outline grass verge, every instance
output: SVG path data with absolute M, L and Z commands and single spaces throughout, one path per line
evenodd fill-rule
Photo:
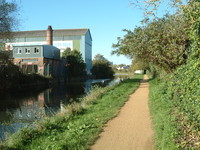
M 168 102 L 166 97 L 164 97 L 168 94 L 163 93 L 163 88 L 159 79 L 154 79 L 150 81 L 150 99 L 149 104 L 152 117 L 154 130 L 155 144 L 155 149 L 158 150 L 172 150 L 177 149 L 176 146 L 175 142 L 173 140 L 174 133 L 176 132 L 174 126 L 175 118 L 173 118 L 172 109 L 172 105 L 169 100 Z
M 10 137 L 1 147 L 1 149 L 24 150 L 74 150 L 81 150 L 88 149 L 98 137 L 99 134 L 102 130 L 105 123 L 117 115 L 120 109 L 128 99 L 130 94 L 134 92 L 137 88 L 142 77 L 141 75 L 135 75 L 134 79 L 130 79 L 112 87 L 98 88 L 92 91 L 89 95 L 84 98 L 78 103 L 74 103 L 66 107 L 63 112 L 53 117 L 44 119 L 44 120 L 34 124 L 34 128 L 28 127 L 22 129 L 18 132 Z

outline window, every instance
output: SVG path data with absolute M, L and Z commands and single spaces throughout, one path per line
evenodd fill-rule
M 25 52 L 26 54 L 30 54 L 30 49 L 29 48 L 25 48 Z
M 34 48 L 34 53 L 39 53 L 39 49 L 38 48 Z
M 18 54 L 21 54 L 22 53 L 22 49 L 20 48 L 18 48 L 17 51 Z

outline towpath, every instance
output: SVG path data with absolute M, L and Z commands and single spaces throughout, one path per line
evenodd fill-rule
M 138 89 L 131 95 L 129 99 L 123 107 L 122 107 L 118 116 L 108 122 L 105 127 L 103 132 L 100 135 L 100 137 L 91 148 L 91 150 L 153 150 L 153 134 L 150 115 L 148 105 L 149 85 L 148 81 L 148 77 L 145 75 Z

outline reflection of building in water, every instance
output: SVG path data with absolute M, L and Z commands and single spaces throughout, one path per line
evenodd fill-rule
M 37 96 L 28 98 L 28 99 L 25 98 L 24 100 L 19 102 L 19 108 L 15 109 L 7 109 L 6 111 L 0 112 L 0 139 L 2 139 L 2 140 L 6 138 L 6 134 L 4 133 L 13 133 L 20 129 L 19 128 L 23 127 L 25 123 L 32 123 L 32 122 L 41 118 L 44 116 L 46 116 L 45 97 L 44 91 L 43 93 L 41 93 Z M 1 124 L 2 122 L 8 124 Z
M 20 108 L 15 111 L 13 115 L 13 119 L 16 120 L 22 120 L 31 121 L 36 119 L 40 119 L 42 117 L 46 115 L 45 110 L 45 102 L 44 93 L 40 93 L 37 97 L 32 97 L 25 101 L 24 101 L 20 104 Z
M 17 120 L 26 121 L 24 122 L 29 121 L 27 122 L 35 120 L 40 119 L 45 116 L 47 116 L 54 115 L 58 109 L 57 107 L 57 109 L 49 107 L 48 106 L 49 103 L 51 103 L 50 97 L 51 93 L 51 89 L 48 89 L 46 90 L 38 95 L 39 96 L 34 97 L 30 97 L 30 98 L 26 100 L 21 102 L 20 104 L 20 108 L 16 109 L 13 114 L 13 121 L 14 119 L 16 123 Z M 58 106 L 60 106 L 59 103 Z

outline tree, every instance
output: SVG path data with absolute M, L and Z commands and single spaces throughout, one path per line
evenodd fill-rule
M 105 62 L 109 63 L 109 62 L 103 55 L 99 54 L 98 54 L 94 56 L 94 58 L 93 62 Z
M 17 25 L 17 20 L 16 15 L 17 11 L 17 7 L 16 3 L 12 2 L 6 2 L 6 0 L 0 0 L 0 15 L 1 13 L 0 18 L 0 39 L 7 39 L 11 37 L 10 31 L 11 32 Z
M 17 25 L 17 19 L 16 14 L 18 10 L 17 11 L 17 7 L 16 3 L 12 2 L 6 2 L 6 0 L 0 0 L 0 51 L 4 50 L 5 48 L 5 42 L 6 40 L 11 38 L 12 37 L 11 32 L 15 27 L 17 27 L 18 23 Z M 2 55 L 3 57 L 3 54 Z
M 0 84 L 2 85 L 0 89 L 7 89 L 18 83 L 18 78 L 20 74 L 19 69 L 18 67 L 14 65 L 12 61 L 10 60 L 10 56 L 11 56 L 9 52 L 4 51 L 5 49 L 5 40 L 10 39 L 11 37 L 11 31 L 16 27 L 16 23 L 17 19 L 15 14 L 17 11 L 17 5 L 13 2 L 7 2 L 4 0 L 0 0 Z
M 171 16 L 167 15 L 162 18 L 158 18 L 144 26 L 135 28 L 134 31 L 126 30 L 127 34 L 122 38 L 118 38 L 118 43 L 113 45 L 114 51 L 113 49 L 112 54 L 118 54 L 118 55 L 122 54 L 131 57 L 129 58 L 134 58 L 139 57 L 136 59 L 155 65 L 159 68 L 167 72 L 171 72 L 179 66 L 183 64 L 186 60 L 182 57 L 186 53 L 185 48 L 187 43 L 188 37 L 184 29 L 188 25 L 184 19 L 181 15 L 173 15 Z
M 109 78 L 113 78 L 114 72 L 111 66 L 110 67 L 110 62 L 102 55 L 100 54 L 98 54 L 94 57 L 93 62 L 93 66 L 91 70 L 92 74 L 98 79 Z
M 134 73 L 136 70 L 150 70 L 150 67 L 148 63 L 143 61 L 143 60 L 138 57 L 136 57 L 132 60 L 131 69 Z
M 86 65 L 83 60 L 82 55 L 79 51 L 75 50 L 70 50 L 72 49 L 68 48 L 63 52 L 62 59 L 65 59 L 66 61 L 67 73 L 67 77 L 71 78 L 73 77 L 77 78 L 77 77 L 81 78 L 79 77 L 85 77 L 86 75 Z

